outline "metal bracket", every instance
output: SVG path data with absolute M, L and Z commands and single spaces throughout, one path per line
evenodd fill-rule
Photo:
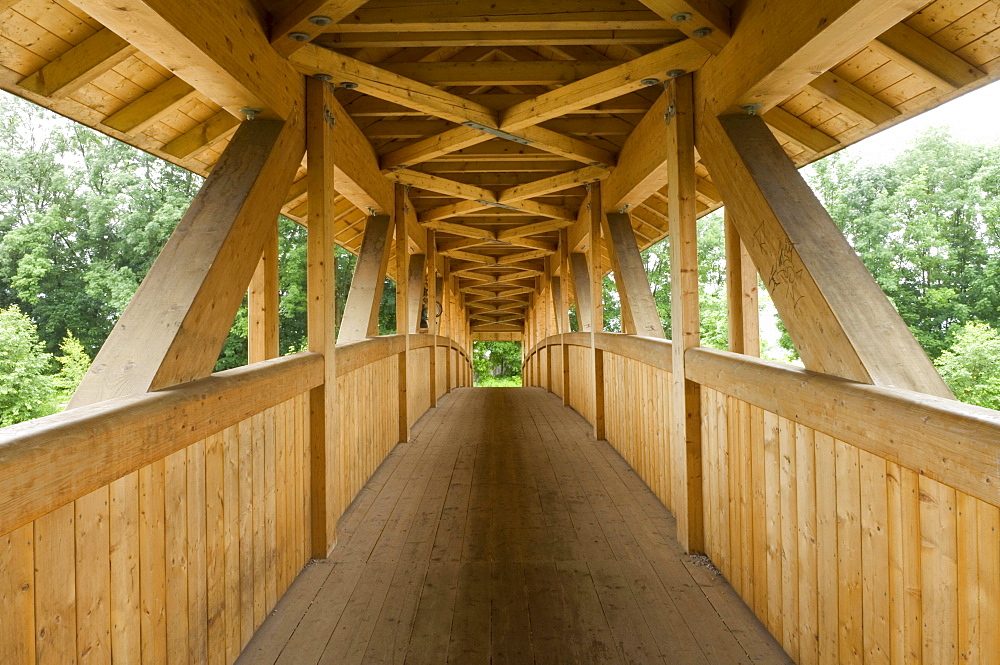
M 524 145 L 531 145 L 531 141 L 523 138 L 503 131 L 498 129 L 488 127 L 484 125 L 470 121 L 462 123 L 462 125 L 506 140 Z
M 334 128 L 336 124 L 336 119 L 334 115 L 330 110 L 328 106 L 324 105 L 324 119 L 330 129 Z
M 674 101 L 671 101 L 670 105 L 669 105 L 664 114 L 664 121 L 668 126 L 672 120 L 676 115 L 676 105 Z
M 476 202 L 487 206 L 500 208 L 513 211 L 521 211 L 521 209 L 517 207 L 497 202 L 493 202 L 485 200 L 480 199 L 476 199 Z

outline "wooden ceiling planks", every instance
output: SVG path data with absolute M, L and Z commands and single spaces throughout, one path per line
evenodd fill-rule
M 559 229 L 573 223 L 585 202 L 588 185 L 611 175 L 625 145 L 662 90 L 637 84 L 642 77 L 665 78 L 665 63 L 644 69 L 666 47 L 720 53 L 737 25 L 729 25 L 728 2 L 690 2 L 680 0 L 514 0 L 499 5 L 491 0 L 409 2 L 405 0 L 260 0 L 271 15 L 272 33 L 266 37 L 280 55 L 301 62 L 306 56 L 349 64 L 334 84 L 364 72 L 375 75 L 372 88 L 338 89 L 336 97 L 374 150 L 387 177 L 409 184 L 414 211 L 437 233 L 438 250 L 459 257 L 478 254 L 489 261 L 469 264 L 459 273 L 460 285 L 497 284 L 496 279 L 532 279 L 541 264 L 514 271 L 506 263 L 542 258 L 555 249 Z M 160 64 L 113 34 L 67 0 L 0 1 L 0 87 L 204 175 L 211 170 L 236 126 L 237 118 Z M 795 163 L 801 166 L 1000 76 L 1000 18 L 993 0 L 935 0 L 782 100 L 763 117 Z M 633 229 L 643 249 L 667 235 L 665 192 L 656 181 L 631 204 Z M 367 213 L 339 198 L 336 239 L 354 252 L 359 248 Z M 700 215 L 721 205 L 710 175 L 699 163 L 697 196 Z M 302 186 L 289 193 L 284 212 L 301 221 L 309 208 Z M 288 36 L 302 29 L 309 31 L 308 46 Z M 691 24 L 671 20 L 678 11 L 693 13 Z M 335 22 L 320 27 L 308 19 L 328 14 Z M 683 69 L 696 70 L 703 61 L 687 61 Z

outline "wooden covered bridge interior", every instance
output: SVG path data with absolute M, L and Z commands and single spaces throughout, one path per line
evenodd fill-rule
M 993 0 L 175 0 L 0 0 L 0 87 L 204 176 L 205 183 L 97 357 L 66 412 L 0 431 L 0 663 L 585 663 L 1000 663 L 1000 413 L 958 402 L 796 169 L 1000 76 L 1000 3 Z M 308 227 L 309 351 L 278 358 L 277 223 L 279 212 Z M 700 347 L 696 219 L 726 203 L 730 350 Z M 496 339 L 523 342 L 525 388 L 471 389 L 471 344 Z M 801 355 L 805 369 L 759 360 L 756 295 L 759 274 Z M 639 252 L 666 237 L 671 251 L 671 339 L 666 339 Z M 250 366 L 212 374 L 230 324 L 249 291 Z M 334 244 L 359 255 L 343 319 L 335 336 Z M 386 274 L 397 281 L 397 335 L 378 336 L 377 311 Z M 613 271 L 625 333 L 604 333 L 600 282 Z

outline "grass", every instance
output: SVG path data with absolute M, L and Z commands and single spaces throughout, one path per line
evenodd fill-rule
M 475 382 L 475 387 L 521 387 L 522 383 L 522 379 L 520 375 L 509 377 L 498 377 L 488 376 L 481 379 L 477 378 Z

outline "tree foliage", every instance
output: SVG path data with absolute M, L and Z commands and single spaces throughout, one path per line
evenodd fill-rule
M 493 379 L 516 378 L 518 386 L 520 380 L 522 352 L 520 343 L 507 341 L 480 341 L 473 344 L 473 367 L 476 385 L 482 385 L 489 382 Z

